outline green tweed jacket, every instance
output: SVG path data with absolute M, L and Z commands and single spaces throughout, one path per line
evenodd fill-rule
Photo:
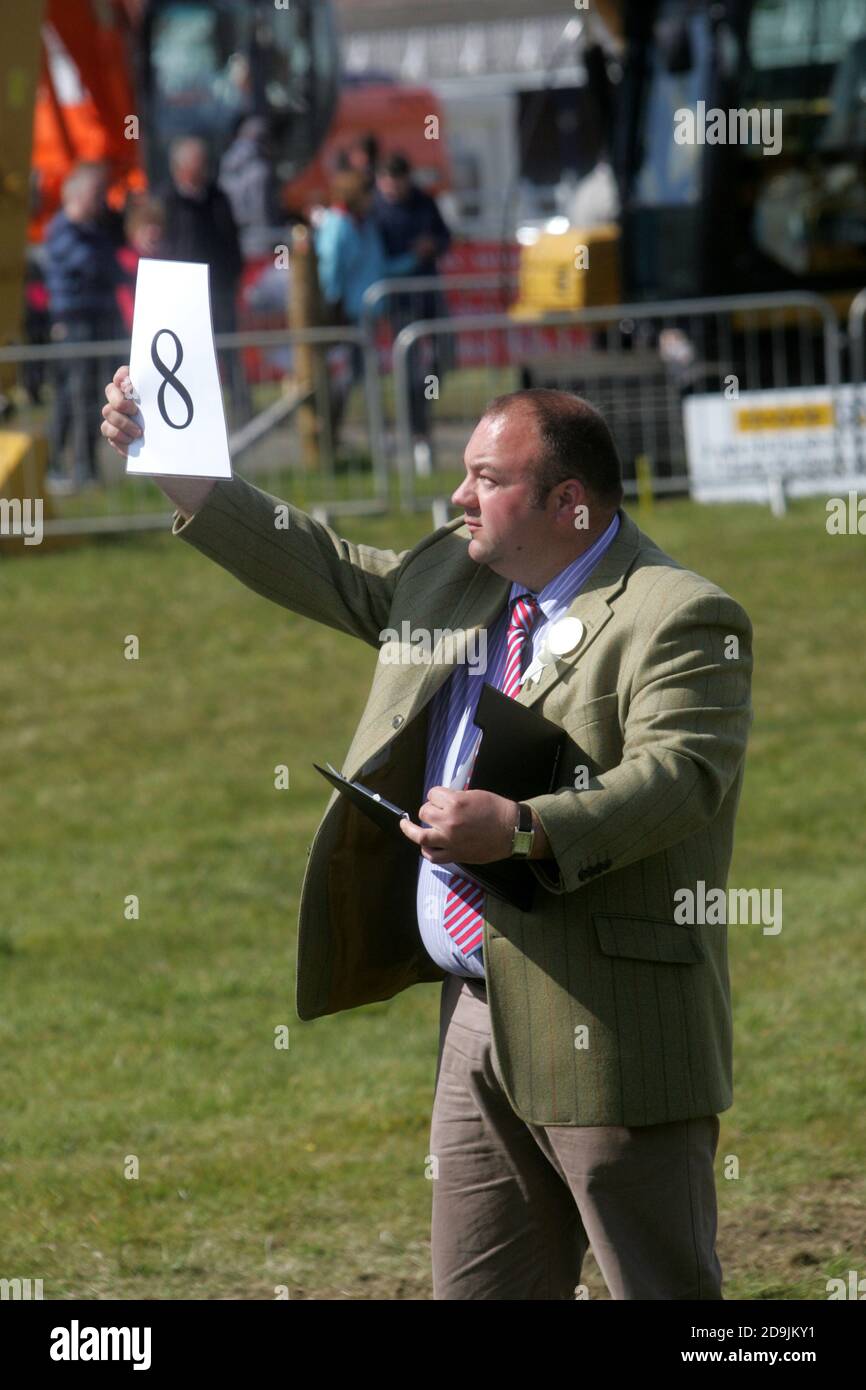
M 493 1039 L 509 1099 L 519 1116 L 536 1124 L 639 1126 L 720 1112 L 732 1104 L 732 1020 L 725 926 L 677 923 L 677 889 L 726 888 L 751 715 L 751 624 L 744 610 L 721 589 L 667 557 L 622 511 L 620 531 L 568 611 L 584 623 L 582 642 L 515 697 L 565 728 L 569 739 L 557 789 L 532 799 L 556 858 L 529 862 L 541 885 L 530 912 L 487 897 L 484 954 Z M 468 558 L 468 530 L 456 519 L 401 553 L 350 543 L 330 528 L 236 476 L 219 483 L 189 521 L 176 512 L 171 531 L 272 601 L 382 649 L 386 629 L 442 629 L 444 636 L 424 665 L 377 660 L 370 695 L 341 770 L 415 813 L 423 801 L 428 703 L 466 651 L 467 635 L 492 623 L 506 601 L 511 582 Z M 411 985 L 446 978 L 422 946 L 416 918 L 417 849 L 392 841 L 334 790 L 310 848 L 300 896 L 296 1010 L 303 1021 L 391 997 Z

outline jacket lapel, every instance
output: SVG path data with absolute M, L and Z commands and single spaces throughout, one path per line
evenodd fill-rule
M 487 629 L 495 620 L 507 599 L 511 584 L 510 580 L 498 575 L 485 566 L 478 566 L 477 572 L 443 625 L 454 636 L 449 640 L 441 636 L 432 654 L 430 663 L 418 668 L 418 683 L 411 701 L 408 716 L 410 720 L 429 701 L 456 667 L 464 662 L 467 651 L 475 640 L 473 634 Z
M 567 616 L 580 619 L 584 630 L 580 641 L 574 650 L 545 666 L 537 682 L 524 683 L 516 698 L 520 704 L 531 705 L 541 699 L 580 662 L 613 614 L 611 603 L 623 588 L 628 573 L 640 548 L 641 534 L 635 523 L 621 509 L 620 514 L 620 528 L 615 538 L 567 610 Z
M 641 543 L 641 534 L 635 523 L 621 510 L 619 532 L 566 612 L 582 621 L 584 633 L 576 649 L 545 668 L 537 683 L 525 684 L 516 698 L 523 704 L 534 704 L 581 659 L 612 615 L 611 602 L 621 590 Z M 495 620 L 507 599 L 512 581 L 480 565 L 463 594 L 443 624 L 443 628 L 453 634 L 450 642 L 441 635 L 428 663 L 410 668 L 417 681 L 407 715 L 407 721 L 412 719 L 429 701 L 455 668 L 463 662 L 474 634 L 488 628 Z M 462 523 L 456 522 L 452 529 L 457 530 Z

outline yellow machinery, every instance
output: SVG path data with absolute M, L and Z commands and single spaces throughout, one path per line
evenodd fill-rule
M 545 231 L 534 242 L 521 246 L 518 298 L 511 311 L 514 317 L 523 320 L 537 319 L 546 313 L 579 309 L 597 305 L 620 303 L 619 246 L 619 228 L 612 223 L 585 229 L 570 227 L 561 232 Z

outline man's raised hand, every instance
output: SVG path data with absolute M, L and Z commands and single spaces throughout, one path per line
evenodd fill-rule
M 118 368 L 112 380 L 105 388 L 106 404 L 102 409 L 103 420 L 101 432 L 115 450 L 124 457 L 128 456 L 129 445 L 144 434 L 138 403 L 124 393 L 124 382 L 129 382 L 129 367 L 126 363 Z M 194 514 L 209 495 L 215 480 L 153 476 L 155 482 L 187 519 Z
M 143 435 L 143 427 L 133 419 L 139 412 L 137 402 L 124 395 L 123 382 L 129 380 L 129 365 L 123 365 L 116 370 L 112 382 L 105 386 L 106 404 L 102 409 L 103 420 L 101 432 L 115 450 L 123 456 L 127 457 L 129 445 Z

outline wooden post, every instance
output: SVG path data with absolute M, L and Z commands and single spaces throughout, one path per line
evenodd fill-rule
M 299 344 L 294 351 L 296 380 L 300 394 L 311 393 L 298 409 L 298 422 L 302 466 L 308 470 L 319 470 L 321 463 L 321 447 L 327 444 L 330 433 L 328 417 L 323 420 L 320 410 L 328 403 L 328 380 L 324 349 L 311 344 Z M 291 229 L 291 291 L 289 309 L 289 326 L 294 329 L 304 329 L 322 325 L 323 317 L 314 244 L 310 228 L 299 224 Z

